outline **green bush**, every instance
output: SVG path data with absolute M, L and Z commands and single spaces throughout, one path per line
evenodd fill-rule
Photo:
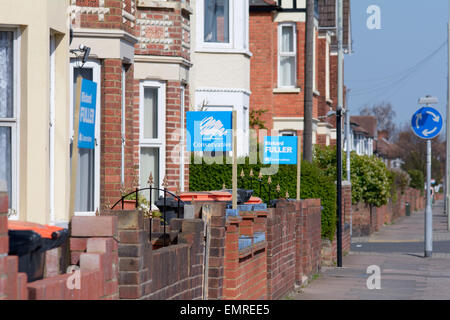
M 387 203 L 390 196 L 391 186 L 391 175 L 382 160 L 374 156 L 360 156 L 353 152 L 351 154 L 351 172 L 352 194 L 352 202 L 355 203 L 362 201 L 367 204 L 379 207 Z M 333 179 L 336 179 L 336 147 L 330 147 L 316 146 L 314 154 L 314 163 Z M 342 172 L 345 180 L 346 159 L 343 155 L 343 168 Z
M 423 172 L 419 170 L 409 170 L 408 173 L 411 179 L 410 182 L 410 187 L 415 189 L 423 191 L 425 182 Z
M 320 198 L 323 207 L 322 216 L 322 237 L 332 239 L 334 235 L 336 226 L 336 188 L 333 180 L 323 173 L 316 165 L 305 162 L 302 162 L 301 171 L 301 199 L 314 198 Z M 223 159 L 223 164 L 208 164 L 192 159 L 189 172 L 190 191 L 202 191 L 221 190 L 224 183 L 227 188 L 231 188 L 232 180 L 232 166 Z M 263 176 L 261 186 L 262 186 L 260 195 L 258 176 L 261 168 L 267 168 L 270 166 L 259 163 L 255 164 L 249 164 L 249 158 L 239 159 L 242 164 L 238 164 L 238 187 L 245 189 L 254 189 L 254 195 L 260 197 L 266 202 L 269 200 L 268 176 Z M 296 198 L 297 165 L 280 165 L 277 172 L 270 176 L 272 182 L 270 186 L 270 199 L 284 198 L 288 191 L 290 198 Z M 251 169 L 254 175 L 252 183 L 249 175 Z M 245 178 L 239 177 L 243 169 Z M 275 191 L 278 184 L 280 187 L 280 192 Z
M 401 194 L 404 194 L 406 188 L 409 186 L 410 182 L 410 178 L 408 174 L 409 173 L 407 173 L 401 169 L 396 168 L 394 169 L 390 169 L 389 171 L 389 175 L 391 186 L 391 192 L 392 199 L 393 201 L 397 201 L 397 194 L 399 190 Z

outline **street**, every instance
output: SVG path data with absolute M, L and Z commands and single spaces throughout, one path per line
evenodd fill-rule
M 433 207 L 433 257 L 424 259 L 424 212 L 415 212 L 409 217 L 400 218 L 392 225 L 385 226 L 378 232 L 369 237 L 363 238 L 353 238 L 351 251 L 343 260 L 343 268 L 323 267 L 320 275 L 316 275 L 309 285 L 295 293 L 289 295 L 286 299 L 305 300 L 354 300 L 376 300 L 381 299 L 394 300 L 413 299 L 417 300 L 438 299 L 450 299 L 450 234 L 447 230 L 447 219 L 443 212 L 443 201 L 438 201 Z M 366 273 L 367 267 L 372 265 L 380 266 L 381 272 L 381 289 L 368 290 L 366 282 L 371 274 Z

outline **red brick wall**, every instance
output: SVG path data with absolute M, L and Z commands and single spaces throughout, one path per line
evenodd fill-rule
M 297 213 L 294 205 L 286 202 L 277 203 L 277 209 L 269 209 L 269 213 L 267 221 L 267 287 L 267 293 L 268 299 L 278 299 L 294 288 L 296 277 L 295 278 L 296 256 L 296 240 L 297 236 L 296 231 Z
M 101 214 L 118 216 L 119 262 L 119 299 L 159 300 L 175 299 L 194 300 L 202 298 L 203 262 L 203 221 L 196 219 L 190 220 L 172 219 L 167 231 L 171 239 L 166 247 L 160 248 L 152 245 L 162 234 L 152 232 L 152 242 L 150 242 L 150 220 L 144 218 L 142 212 L 134 211 L 106 211 Z
M 239 237 L 243 235 L 252 237 L 258 230 L 264 232 L 266 227 L 266 212 L 240 212 L 240 217 L 228 218 L 226 226 L 225 245 L 225 262 L 223 289 L 223 298 L 227 300 L 263 300 L 267 298 L 267 245 L 266 241 L 259 243 L 254 243 L 252 239 L 252 245 L 242 250 L 239 250 Z
M 72 17 L 72 24 L 79 28 L 115 29 L 123 30 L 131 34 L 134 34 L 134 22 L 130 20 L 123 15 L 124 11 L 128 13 L 129 15 L 134 16 L 135 8 L 135 0 L 125 0 L 125 7 L 123 7 L 123 1 L 109 0 L 104 0 L 104 5 L 100 7 L 100 0 L 77 0 L 75 4 L 81 8 L 81 12 Z M 96 8 L 96 10 L 92 10 L 88 13 L 82 9 L 86 8 Z M 99 16 L 100 10 L 104 17 Z M 99 8 L 99 12 L 97 8 Z
M 141 55 L 174 56 L 182 57 L 189 61 L 190 59 L 190 16 L 178 8 L 167 8 L 145 7 L 139 4 L 138 5 L 137 17 L 139 21 L 136 26 L 135 31 L 141 40 L 136 46 L 136 54 Z M 173 2 L 181 2 L 181 0 L 177 0 Z
M 320 199 L 309 199 L 301 201 L 301 208 L 302 212 L 301 217 L 302 222 L 301 235 L 301 241 L 299 236 L 297 239 L 297 259 L 300 259 L 301 271 L 297 275 L 297 282 L 301 284 L 303 276 L 309 276 L 318 272 L 321 267 L 321 248 L 322 244 L 321 233 L 321 204 Z
M 74 253 L 71 258 L 72 264 L 80 265 L 79 278 L 80 287 L 69 288 L 68 284 L 76 274 L 61 274 L 28 283 L 26 273 L 18 273 L 18 256 L 7 256 L 8 248 L 0 253 L 0 299 L 17 300 L 106 300 L 118 299 L 117 263 L 118 257 L 117 242 L 114 238 L 116 231 L 115 217 L 75 217 L 72 221 L 72 237 L 70 241 Z M 7 231 L 7 223 L 2 218 L 0 228 Z M 4 199 L 0 193 L 0 200 Z M 2 213 L 4 208 L 0 208 Z
M 414 211 L 423 210 L 425 207 L 425 199 L 423 195 L 421 195 L 419 190 L 409 188 L 402 194 L 398 191 L 396 201 L 390 200 L 388 204 L 379 208 L 373 207 L 371 213 L 370 206 L 361 203 L 352 206 L 353 218 L 352 216 L 353 226 L 353 236 L 367 236 L 374 232 L 379 230 L 385 224 L 393 223 L 398 218 L 406 215 L 406 202 L 410 203 L 411 215 Z
M 300 93 L 273 93 L 273 89 L 278 88 L 278 23 L 273 22 L 273 13 L 261 12 L 250 12 L 250 21 L 249 28 L 250 36 L 250 50 L 253 54 L 251 59 L 250 76 L 251 89 L 250 106 L 251 110 L 259 110 L 263 109 L 267 110 L 260 118 L 268 129 L 273 129 L 273 117 L 304 117 L 304 71 L 305 59 L 304 55 L 305 41 L 305 23 L 296 23 L 297 33 L 297 87 L 302 89 Z M 314 95 L 313 104 L 313 116 L 317 118 L 319 104 L 318 97 Z M 316 32 L 316 40 L 318 40 L 318 36 Z M 318 61 L 316 61 L 316 67 L 318 67 Z M 316 81 L 320 81 L 317 76 Z
M 101 96 L 102 94 L 101 130 L 101 198 L 100 200 L 102 204 L 113 204 L 120 199 L 121 181 L 122 125 L 122 61 L 119 59 L 103 59 Z M 125 103 L 125 128 L 126 132 L 125 157 L 125 187 L 129 188 L 132 187 L 135 171 L 133 167 L 132 139 L 133 124 L 130 120 L 132 117 L 132 97 L 129 91 L 132 89 L 133 73 L 133 66 L 131 65 L 126 67 L 125 85 L 126 90 Z

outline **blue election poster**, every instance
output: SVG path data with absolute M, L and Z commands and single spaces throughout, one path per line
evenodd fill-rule
M 232 151 L 232 111 L 191 111 L 193 112 L 187 112 L 186 122 L 187 120 L 187 149 L 192 152 L 207 151 L 215 151 L 217 152 Z
M 297 147 L 298 137 L 286 136 L 266 136 L 264 139 L 263 160 L 263 164 L 297 164 Z
M 93 149 L 95 148 L 95 125 L 97 85 L 97 83 L 84 79 L 82 79 L 82 84 L 80 100 L 79 121 L 79 129 L 78 144 L 78 148 Z

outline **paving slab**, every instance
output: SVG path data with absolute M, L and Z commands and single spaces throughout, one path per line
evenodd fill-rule
M 433 210 L 433 257 L 424 259 L 424 212 L 415 212 L 409 217 L 403 217 L 391 225 L 385 226 L 378 232 L 369 237 L 361 238 L 353 238 L 351 251 L 343 260 L 343 268 L 323 267 L 319 277 L 297 292 L 291 293 L 285 298 L 303 300 L 445 300 L 450 299 L 450 233 L 447 229 L 447 218 L 443 213 L 443 201 L 435 203 Z M 368 289 L 367 280 L 371 274 L 367 274 L 367 268 L 373 265 L 379 266 L 381 271 L 381 289 Z

